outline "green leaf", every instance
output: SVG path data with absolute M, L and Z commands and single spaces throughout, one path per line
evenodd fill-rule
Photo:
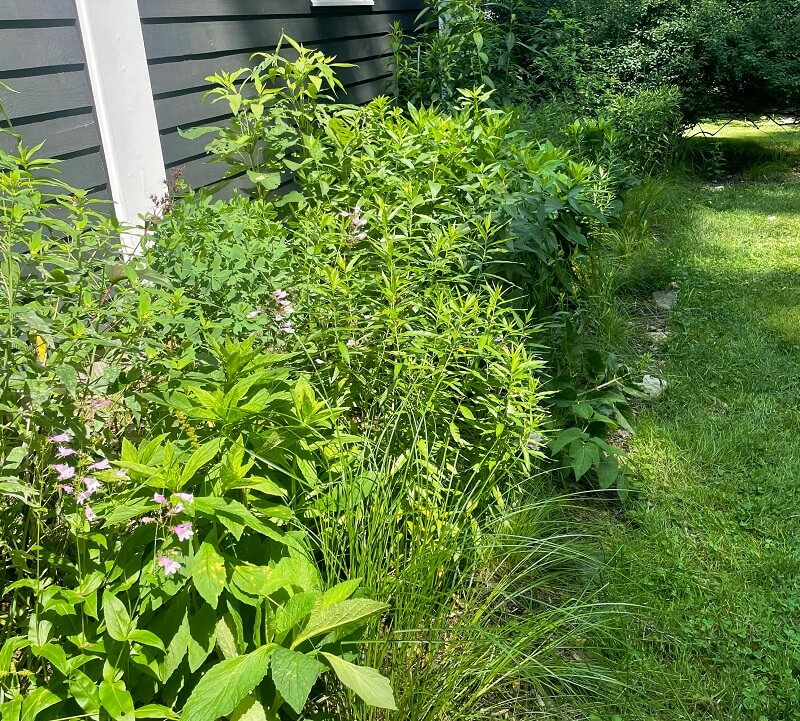
M 276 637 L 281 638 L 310 614 L 314 609 L 321 597 L 318 591 L 309 591 L 297 594 L 291 597 L 286 603 L 278 612 L 276 616 Z
M 254 695 L 250 694 L 243 699 L 237 707 L 235 711 L 230 715 L 230 721 L 268 721 L 266 711 L 263 705 L 258 701 Z
M 216 628 L 216 613 L 210 606 L 204 604 L 197 612 L 191 614 L 189 618 L 190 632 L 188 647 L 189 667 L 192 672 L 196 672 L 203 664 L 214 649 Z
M 311 616 L 303 632 L 293 643 L 292 648 L 296 648 L 302 642 L 313 637 L 325 634 L 336 629 L 350 625 L 364 623 L 369 619 L 386 611 L 389 607 L 383 603 L 368 599 L 350 599 L 316 610 Z
M 322 606 L 325 607 L 346 600 L 351 597 L 354 592 L 360 587 L 362 579 L 356 578 L 342 582 L 324 592 L 322 600 Z
M 142 645 L 153 647 L 165 652 L 164 642 L 155 634 L 149 631 L 136 629 L 128 633 L 127 640 L 138 643 Z
M 599 451 L 596 445 L 590 442 L 575 441 L 570 447 L 570 465 L 575 475 L 576 481 L 584 476 L 593 465 L 599 465 Z
M 619 473 L 619 463 L 615 457 L 607 455 L 600 463 L 597 469 L 598 475 L 598 481 L 601 489 L 605 490 L 611 487 L 616 480 Z
M 216 645 L 219 651 L 225 659 L 230 659 L 239 655 L 239 651 L 235 633 L 232 629 L 233 623 L 227 614 L 218 620 L 216 626 Z
M 59 672 L 66 676 L 68 674 L 66 654 L 64 650 L 61 646 L 51 643 L 40 646 L 35 646 L 31 649 L 36 656 L 47 659 Z
M 268 191 L 277 189 L 281 183 L 281 176 L 279 172 L 266 173 L 258 171 L 248 170 L 247 173 L 248 177 L 254 184 L 259 185 Z
M 201 446 L 192 454 L 184 467 L 179 480 L 179 487 L 182 488 L 195 474 L 198 470 L 213 460 L 219 451 L 222 439 L 216 438 Z
M 39 687 L 26 696 L 22 703 L 20 721 L 33 721 L 40 712 L 56 704 L 63 700 L 61 697 L 44 687 Z
M 554 456 L 560 452 L 564 448 L 572 442 L 584 437 L 584 433 L 580 428 L 572 427 L 561 432 L 550 441 L 549 445 L 550 453 Z
M 322 656 L 327 660 L 341 682 L 353 691 L 368 705 L 391 710 L 397 710 L 397 708 L 389 680 L 375 669 L 352 664 L 337 656 L 323 652 Z
M 132 624 L 131 619 L 124 605 L 118 598 L 107 590 L 103 595 L 102 608 L 107 632 L 112 639 L 119 641 L 125 641 L 130 633 Z
M 211 607 L 216 608 L 218 604 L 219 596 L 224 588 L 227 579 L 224 559 L 219 554 L 216 549 L 216 534 L 212 532 L 202 543 L 191 564 L 191 575 L 192 581 L 199 594 Z
M 268 672 L 270 658 L 275 648 L 273 644 L 261 647 L 249 654 L 222 661 L 207 672 L 195 687 L 185 705 L 181 717 L 181 721 L 215 721 L 222 716 L 228 716 L 239 704 L 261 681 Z
M 276 689 L 293 710 L 298 714 L 302 712 L 314 684 L 321 673 L 327 668 L 314 658 L 305 654 L 283 648 L 277 648 L 273 654 L 271 664 L 271 673 Z
M 78 670 L 73 671 L 69 680 L 69 691 L 70 695 L 86 713 L 91 715 L 96 714 L 100 709 L 100 699 L 97 684 L 85 674 Z
M 169 721 L 174 721 L 178 718 L 178 714 L 171 709 L 165 706 L 157 704 L 149 704 L 144 706 L 140 707 L 135 710 L 135 717 L 138 719 L 157 719 Z
M 135 718 L 134 713 L 134 704 L 131 696 L 122 680 L 112 681 L 105 679 L 100 683 L 99 690 L 99 696 L 102 707 L 106 710 L 111 717 L 117 721 L 131 721 Z

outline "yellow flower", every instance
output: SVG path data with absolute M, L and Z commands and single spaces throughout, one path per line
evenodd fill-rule
M 47 360 L 47 343 L 40 335 L 33 335 L 33 344 L 37 360 L 41 365 L 45 365 Z

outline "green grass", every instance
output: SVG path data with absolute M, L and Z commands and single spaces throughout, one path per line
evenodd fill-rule
M 800 144 L 800 133 L 731 126 L 713 141 L 736 175 L 719 188 L 696 176 L 676 181 L 670 228 L 664 233 L 651 276 L 641 275 L 638 290 L 654 289 L 670 278 L 680 284 L 679 305 L 669 321 L 670 338 L 660 358 L 670 386 L 664 397 L 642 410 L 631 454 L 642 488 L 622 520 L 608 515 L 601 524 L 611 559 L 604 578 L 606 600 L 639 605 L 641 611 L 620 624 L 619 654 L 611 661 L 623 674 L 627 687 L 596 719 L 630 721 L 670 721 L 712 719 L 755 721 L 793 721 L 800 718 L 800 186 L 792 173 Z M 779 180 L 754 183 L 752 169 L 778 158 L 783 163 Z

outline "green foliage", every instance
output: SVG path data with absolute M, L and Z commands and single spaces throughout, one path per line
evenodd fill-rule
M 347 67 L 318 51 L 308 50 L 283 34 L 274 53 L 255 53 L 250 60 L 258 58 L 262 61 L 252 68 L 242 68 L 231 73 L 223 71 L 206 79 L 215 86 L 205 94 L 214 103 L 222 102 L 227 104 L 233 118 L 226 125 L 195 128 L 181 133 L 183 137 L 194 139 L 213 133 L 217 136 L 208 147 L 213 161 L 227 164 L 229 168 L 223 183 L 246 173 L 261 198 L 280 186 L 285 173 L 294 171 L 302 156 L 298 154 L 300 140 L 313 129 L 315 124 L 323 121 L 327 114 L 327 103 L 342 85 L 335 75 L 335 68 Z M 290 47 L 290 58 L 281 50 L 285 41 Z
M 701 2 L 670 0 L 655 3 L 648 0 L 591 0 L 578 2 L 567 0 L 559 4 L 567 15 L 576 19 L 584 30 L 589 53 L 599 72 L 625 90 L 654 89 L 663 85 L 675 85 L 681 89 L 683 114 L 690 122 L 724 113 L 761 115 L 765 112 L 784 112 L 796 109 L 800 96 L 800 65 L 795 48 L 799 20 L 794 0 L 708 0 Z
M 524 686 L 546 700 L 606 680 L 580 639 L 601 614 L 573 593 L 560 598 L 560 572 L 582 554 L 548 520 L 553 507 L 531 483 L 547 451 L 568 453 L 575 478 L 626 491 L 616 452 L 603 435 L 630 420 L 614 363 L 564 317 L 579 314 L 582 282 L 603 234 L 619 223 L 621 175 L 604 145 L 594 158 L 581 141 L 566 149 L 538 139 L 534 113 L 497 110 L 491 89 L 454 89 L 447 112 L 377 99 L 365 107 L 336 105 L 334 61 L 285 39 L 290 47 L 260 57 L 258 67 L 212 77 L 211 99 L 232 109 L 231 123 L 187 134 L 213 134 L 208 150 L 230 166 L 227 180 L 247 172 L 257 192 L 222 204 L 194 194 L 164 204 L 165 212 L 147 221 L 143 258 L 125 263 L 101 241 L 115 230 L 65 194 L 47 195 L 23 149 L 5 161 L 1 228 L 6 235 L 7 340 L 6 367 L 2 453 L 3 590 L 0 689 L 4 719 L 77 717 L 206 719 L 382 718 L 393 708 L 411 720 L 480 717 L 490 693 L 509 711 Z M 266 195 L 291 171 L 298 189 L 282 198 Z M 471 34 L 480 66 L 495 42 Z M 46 381 L 40 407 L 31 406 L 33 379 Z M 563 365 L 553 360 L 563 338 L 569 352 Z M 468 653 L 454 653 L 454 638 L 467 643 Z M 36 256 L 43 237 L 54 249 Z

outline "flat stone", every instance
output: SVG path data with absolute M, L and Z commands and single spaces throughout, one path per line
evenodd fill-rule
M 678 294 L 678 290 L 665 290 L 661 291 L 655 291 L 652 295 L 655 305 L 662 310 L 670 310 L 674 309 L 677 303 Z
M 650 399 L 655 399 L 662 395 L 668 385 L 666 380 L 652 375 L 644 375 L 643 379 L 640 385 L 643 393 Z
M 648 336 L 651 342 L 655 344 L 660 344 L 664 342 L 668 339 L 668 333 L 663 331 L 652 331 L 648 332 Z

